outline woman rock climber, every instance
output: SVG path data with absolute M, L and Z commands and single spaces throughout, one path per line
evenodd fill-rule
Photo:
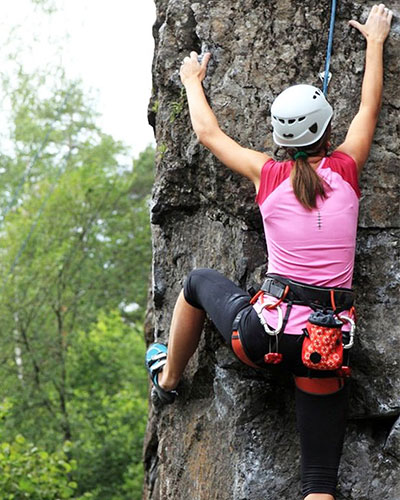
M 313 352 L 316 370 L 306 365 L 302 351 L 303 331 L 316 303 L 323 306 L 348 316 L 352 300 L 351 287 L 354 261 L 359 192 L 358 179 L 368 156 L 380 110 L 383 81 L 383 46 L 390 29 L 392 12 L 382 4 L 373 6 L 365 25 L 353 20 L 349 24 L 359 30 L 367 42 L 365 68 L 359 110 L 351 123 L 344 142 L 328 156 L 332 109 L 321 91 L 309 85 L 298 85 L 288 88 L 277 97 L 271 109 L 274 142 L 287 150 L 290 160 L 276 163 L 269 155 L 241 147 L 220 129 L 216 118 L 207 102 L 202 85 L 210 55 L 206 54 L 200 64 L 195 51 L 184 59 L 180 71 L 181 80 L 186 89 L 192 125 L 199 141 L 229 168 L 250 179 L 254 184 L 263 221 L 268 249 L 268 268 L 267 279 L 255 300 L 218 272 L 210 269 L 195 269 L 187 278 L 174 310 L 167 347 L 159 343 L 152 344 L 146 354 L 146 365 L 158 397 L 165 403 L 173 402 L 177 394 L 175 390 L 189 360 L 197 348 L 206 313 L 239 358 L 250 366 L 267 367 L 269 363 L 279 362 L 294 375 L 296 387 L 296 411 L 301 441 L 303 494 L 306 500 L 332 500 L 335 496 L 338 469 L 345 431 L 347 396 L 347 388 L 342 372 L 327 366 L 319 368 L 320 354 Z

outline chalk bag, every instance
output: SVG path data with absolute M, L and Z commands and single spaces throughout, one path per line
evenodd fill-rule
M 305 335 L 302 348 L 302 361 L 305 366 L 312 369 L 321 370 L 336 370 L 342 366 L 343 360 L 343 344 L 341 327 L 343 326 L 343 322 L 336 318 L 332 312 L 315 311 L 309 316 L 308 321 L 304 330 Z

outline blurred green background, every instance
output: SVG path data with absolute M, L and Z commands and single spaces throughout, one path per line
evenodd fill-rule
M 3 55 L 9 64 L 1 76 L 3 120 L 6 112 L 6 126 L 1 126 L 0 176 L 0 500 L 53 500 L 57 499 L 140 500 L 143 480 L 142 447 L 147 415 L 147 380 L 143 362 L 144 354 L 143 326 L 151 264 L 149 201 L 153 180 L 154 149 L 150 145 L 136 158 L 132 158 L 128 147 L 99 128 L 95 101 L 87 94 L 81 81 L 68 78 L 62 64 L 56 63 L 28 70 L 15 52 L 3 45 Z M 49 2 L 36 0 L 44 15 L 52 16 Z

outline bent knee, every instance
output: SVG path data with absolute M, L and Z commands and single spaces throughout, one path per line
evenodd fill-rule
M 200 303 L 198 299 L 198 295 L 199 287 L 203 286 L 206 276 L 211 272 L 213 272 L 213 270 L 205 268 L 199 268 L 191 271 L 184 282 L 183 289 L 184 298 L 189 305 L 198 309 L 204 309 Z

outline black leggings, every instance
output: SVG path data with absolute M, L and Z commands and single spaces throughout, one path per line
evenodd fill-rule
M 303 495 L 306 496 L 311 493 L 326 493 L 335 496 L 337 479 L 337 473 L 343 444 L 346 420 L 347 400 L 347 387 L 333 394 L 321 395 L 309 394 L 296 388 L 296 410 L 301 446 Z M 269 352 L 271 338 L 267 336 L 254 309 L 250 303 L 250 295 L 218 272 L 210 269 L 196 269 L 190 273 L 184 284 L 184 296 L 186 301 L 194 307 L 205 310 L 227 343 L 231 346 L 232 325 L 239 312 L 242 312 L 239 324 L 242 344 L 246 354 L 251 361 L 261 365 L 265 353 Z M 333 377 L 335 373 L 307 369 L 301 362 L 302 335 L 283 334 L 279 341 L 279 352 L 283 354 L 282 366 L 296 376 L 305 377 L 309 376 L 318 378 Z

